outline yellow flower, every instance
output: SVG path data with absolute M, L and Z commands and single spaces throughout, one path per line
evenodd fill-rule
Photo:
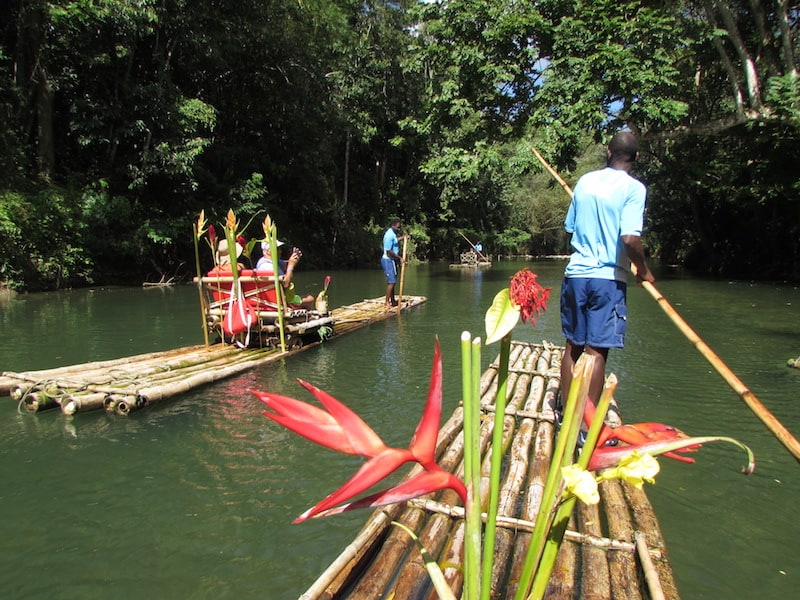
M 228 209 L 226 225 L 228 231 L 232 232 L 236 236 L 238 229 L 238 223 L 236 219 L 235 214 L 232 209 Z
M 196 229 L 195 234 L 198 239 L 205 233 L 206 221 L 204 214 L 204 208 L 200 213 L 196 225 Z
M 657 460 L 652 456 L 648 454 L 642 454 L 637 451 L 633 451 L 632 453 L 621 460 L 619 464 L 615 467 L 603 470 L 599 476 L 599 480 L 621 479 L 640 489 L 641 489 L 644 482 L 651 483 L 655 482 L 654 478 L 660 470 L 660 466 Z
M 564 480 L 565 488 L 565 493 L 575 496 L 586 504 L 597 504 L 600 499 L 596 480 L 591 473 L 583 469 L 576 464 L 562 467 L 562 476 Z
M 262 224 L 262 226 L 265 236 L 265 240 L 269 240 L 271 236 L 273 224 L 270 216 L 267 214 Z

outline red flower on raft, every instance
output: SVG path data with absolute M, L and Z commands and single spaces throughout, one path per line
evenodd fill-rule
M 346 483 L 294 520 L 295 524 L 313 517 L 329 516 L 357 508 L 376 507 L 404 501 L 447 488 L 454 489 L 465 503 L 467 494 L 464 483 L 452 474 L 442 469 L 435 461 L 435 451 L 442 406 L 442 364 L 439 343 L 436 339 L 433 364 L 427 400 L 423 414 L 408 449 L 389 448 L 370 426 L 350 409 L 327 393 L 302 380 L 296 380 L 323 404 L 326 410 L 286 396 L 251 390 L 270 409 L 262 414 L 311 441 L 341 453 L 364 456 L 368 459 Z M 416 462 L 424 468 L 422 472 L 391 488 L 354 501 L 347 502 L 385 478 L 407 462 Z
M 661 455 L 686 463 L 695 463 L 694 459 L 677 453 L 696 452 L 703 443 L 718 441 L 729 441 L 744 448 L 748 455 L 748 463 L 741 471 L 747 475 L 755 471 L 755 462 L 750 449 L 733 439 L 716 436 L 691 437 L 673 426 L 654 422 L 627 424 L 612 428 L 603 424 L 587 468 L 590 472 L 616 466 L 632 453 L 647 454 L 652 456 Z M 584 415 L 584 421 L 589 427 L 595 415 L 595 405 L 587 399 Z M 605 445 L 612 440 L 623 443 L 621 445 Z
M 509 293 L 512 304 L 520 308 L 520 316 L 523 322 L 530 321 L 532 325 L 536 326 L 536 320 L 546 308 L 546 304 L 549 298 L 551 288 L 545 288 L 537 282 L 537 275 L 526 268 L 516 273 L 510 280 Z

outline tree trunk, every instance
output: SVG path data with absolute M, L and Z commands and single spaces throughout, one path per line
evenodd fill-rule
M 54 94 L 45 69 L 40 63 L 37 69 L 36 103 L 37 111 L 37 152 L 39 176 L 46 180 L 50 179 L 53 173 L 55 165 L 55 151 L 53 119 Z

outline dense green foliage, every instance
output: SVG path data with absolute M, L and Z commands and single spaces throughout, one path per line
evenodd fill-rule
M 663 260 L 732 276 L 800 279 L 800 185 L 794 172 L 800 153 L 800 95 L 796 73 L 799 2 L 735 0 L 541 0 L 533 3 L 492 0 L 9 0 L 0 7 L 0 177 L 0 282 L 27 290 L 192 274 L 191 223 L 202 208 L 214 224 L 232 207 L 245 223 L 254 217 L 247 237 L 260 237 L 259 222 L 267 212 L 277 221 L 280 236 L 304 247 L 307 264 L 374 265 L 380 234 L 392 214 L 403 218 L 414 237 L 414 253 L 420 259 L 454 259 L 465 246 L 460 231 L 492 253 L 566 253 L 562 223 L 569 199 L 529 151 L 534 144 L 571 184 L 584 171 L 603 165 L 602 142 L 623 126 L 641 134 L 644 148 L 638 174 L 650 187 L 646 247 Z

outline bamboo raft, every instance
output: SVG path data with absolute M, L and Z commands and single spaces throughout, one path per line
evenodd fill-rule
M 546 595 L 549 599 L 609 600 L 679 599 L 659 525 L 645 492 L 616 479 L 600 484 L 601 504 L 591 506 L 578 503 L 560 551 Z M 447 489 L 442 493 L 375 510 L 355 538 L 302 596 L 301 600 L 333 599 L 366 600 L 393 598 L 412 600 L 436 598 L 419 552 L 408 534 L 390 523 L 397 520 L 415 532 L 430 555 L 438 562 L 457 598 L 461 594 L 464 538 L 463 510 L 455 493 Z M 508 385 L 508 405 L 504 418 L 505 467 L 501 488 L 494 570 L 492 576 L 492 599 L 513 599 L 547 474 L 554 441 L 554 403 L 559 391 L 559 368 L 563 347 L 512 343 Z M 463 477 L 463 454 L 462 407 L 458 407 L 440 430 L 436 458 L 442 467 Z M 488 449 L 494 421 L 494 399 L 497 387 L 497 362 L 481 376 L 482 425 L 481 430 L 482 476 L 488 479 L 490 460 Z
M 452 269 L 461 268 L 488 268 L 492 266 L 492 262 L 483 256 L 474 251 L 461 253 L 460 258 L 461 263 L 453 263 L 448 266 Z
M 8 395 L 31 413 L 58 408 L 66 415 L 103 409 L 122 415 L 127 415 L 148 405 L 162 401 L 200 386 L 233 376 L 255 367 L 276 361 L 322 343 L 322 338 L 318 337 L 301 345 L 288 346 L 285 351 L 273 346 L 243 349 L 227 344 L 200 345 L 109 360 L 86 363 L 44 370 L 21 372 L 3 372 L 0 376 L 0 396 Z M 331 313 L 329 322 L 335 338 L 397 314 L 399 309 L 386 310 L 382 297 L 336 308 Z M 406 311 L 426 301 L 425 296 L 403 296 L 401 310 Z

